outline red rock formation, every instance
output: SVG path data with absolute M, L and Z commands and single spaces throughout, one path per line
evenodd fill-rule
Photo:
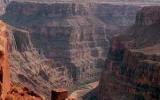
M 42 97 L 41 97 L 34 92 L 29 90 L 28 88 L 24 87 L 20 84 L 12 84 L 11 87 L 10 91 L 8 92 L 5 98 L 5 100 L 43 100 Z
M 1 76 L 0 80 L 1 86 L 0 92 L 1 90 L 0 98 L 3 100 L 43 100 L 42 98 L 32 91 L 28 91 L 30 90 L 26 88 L 19 85 L 13 84 L 11 84 L 10 74 L 9 61 L 9 51 L 8 53 L 9 47 L 9 42 L 8 37 L 7 26 L 4 22 L 0 21 L 0 78 Z
M 56 90 L 52 90 L 51 95 L 51 100 L 65 100 L 68 96 L 68 91 L 64 89 L 54 89 Z
M 9 90 L 10 90 L 10 75 L 9 66 L 8 57 L 9 59 L 8 54 L 8 50 L 9 44 L 7 38 L 8 40 L 7 35 L 6 29 L 7 30 L 6 24 L 1 21 L 0 22 L 0 48 L 1 56 L 0 58 L 1 62 L 1 66 L 0 64 L 1 68 L 1 76 L 2 90 L 1 89 L 2 93 L 1 96 L 3 100 L 4 100 L 4 98 Z

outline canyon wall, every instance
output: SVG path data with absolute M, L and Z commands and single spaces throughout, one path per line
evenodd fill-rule
M 9 59 L 9 52 L 10 54 L 9 50 L 11 45 L 10 44 L 11 42 L 10 41 L 11 39 L 9 38 L 10 36 L 9 28 L 7 24 L 0 20 L 0 99 L 3 100 L 25 100 L 23 99 L 28 100 L 43 100 L 42 97 L 41 97 L 32 91 L 31 91 L 27 88 L 20 85 L 21 84 L 16 84 L 13 82 L 12 84 L 12 81 L 10 77 L 10 74 L 11 70 L 10 72 Z
M 138 12 L 136 19 L 136 25 L 150 26 L 151 25 L 155 24 L 159 24 L 160 16 L 160 10 L 159 12 L 160 7 L 158 6 L 153 6 L 149 7 L 148 8 L 146 7 L 142 9 L 142 10 Z
M 145 7 L 140 11 L 138 12 L 135 25 L 129 29 L 130 34 L 126 36 L 118 36 L 112 39 L 112 45 L 110 48 L 108 55 L 108 59 L 106 60 L 105 71 L 102 73 L 99 87 L 98 88 L 98 100 L 152 100 L 159 100 L 160 98 L 160 73 L 159 75 L 160 69 L 160 54 L 159 56 L 160 50 L 160 44 L 159 40 L 160 36 L 159 31 L 160 28 L 159 21 L 160 16 L 159 15 L 160 8 L 156 6 L 151 6 L 153 7 Z
M 134 23 L 136 15 L 136 12 L 141 8 L 139 6 L 125 5 L 94 4 L 85 4 L 59 3 L 51 4 L 29 3 L 25 3 L 11 2 L 8 6 L 6 10 L 6 14 L 1 17 L 4 20 L 11 25 L 10 38 L 12 45 L 10 56 L 11 69 L 12 79 L 16 82 L 22 82 L 30 88 L 45 96 L 49 98 L 51 90 L 58 87 L 73 88 L 74 84 L 79 84 L 88 82 L 96 80 L 99 76 L 105 60 L 107 55 L 108 45 L 108 38 L 112 36 L 117 33 L 122 32 Z M 126 22 L 124 18 L 128 19 Z
M 23 83 L 23 86 L 26 86 L 33 91 L 37 91 L 35 92 L 49 98 L 52 89 L 59 87 L 67 87 L 70 85 L 72 85 L 72 80 L 70 79 L 66 68 L 60 67 L 56 67 L 55 63 L 50 59 L 46 58 L 43 54 L 39 53 L 37 49 L 33 47 L 33 45 L 31 41 L 30 33 L 27 31 L 10 26 L 10 31 L 9 29 L 10 35 L 10 39 L 9 39 L 11 42 L 10 55 L 11 77 L 13 82 L 18 83 Z
M 156 44 L 159 44 L 160 42 L 159 37 L 160 39 L 160 37 L 159 33 L 160 34 L 159 30 L 160 32 L 159 26 L 160 28 L 160 10 L 159 12 L 160 7 L 158 6 L 153 6 L 149 7 L 144 7 L 141 11 L 140 13 L 139 11 L 136 18 L 137 22 L 136 20 L 136 25 L 133 26 L 130 30 L 130 32 L 132 35 L 128 37 L 133 37 L 131 38 L 134 42 L 134 47 L 141 48 L 152 46 Z M 144 39 L 142 38 L 145 37 Z

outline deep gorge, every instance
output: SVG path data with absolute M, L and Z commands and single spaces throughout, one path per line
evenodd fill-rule
M 48 100 L 51 94 L 51 90 L 57 88 L 65 88 L 72 91 L 82 85 L 89 83 L 94 82 L 100 79 L 100 85 L 96 88 L 102 90 L 98 96 L 99 100 L 116 100 L 116 99 L 108 97 L 107 90 L 112 89 L 107 87 L 111 85 L 114 89 L 114 82 L 110 82 L 110 78 L 118 77 L 113 75 L 108 74 L 110 63 L 113 59 L 108 58 L 108 53 L 111 47 L 120 48 L 115 46 L 110 42 L 115 40 L 114 36 L 120 35 L 120 38 L 125 41 L 129 48 L 136 47 L 132 49 L 141 48 L 158 43 L 159 34 L 156 34 L 158 29 L 156 25 L 159 20 L 159 13 L 156 15 L 148 12 L 155 12 L 160 9 L 150 9 L 147 13 L 140 10 L 146 5 L 124 4 L 98 3 L 74 3 L 70 2 L 64 3 L 51 3 L 19 2 L 13 1 L 8 4 L 5 12 L 0 18 L 6 22 L 8 26 L 9 40 L 11 44 L 10 53 L 10 59 L 11 79 L 16 83 L 22 83 L 30 89 L 43 96 Z M 130 62 L 125 62 L 125 60 L 121 62 L 127 65 L 131 65 L 140 66 Z M 127 75 L 128 71 L 132 71 L 132 68 L 126 68 L 126 65 L 124 74 Z M 155 32 L 155 40 L 150 38 L 150 33 Z M 120 69 L 113 69 L 113 73 L 120 73 Z M 126 37 L 134 41 L 126 42 Z M 118 67 L 120 62 L 115 62 L 114 65 Z M 128 51 L 130 57 L 133 52 Z M 124 59 L 137 59 L 135 58 L 129 58 Z M 143 37 L 144 37 L 146 41 L 143 41 Z M 115 56 L 115 58 L 118 58 L 120 56 Z M 147 14 L 152 15 L 147 17 Z M 139 54 L 132 54 L 137 56 Z M 138 40 L 134 40 L 135 37 Z M 147 34 L 148 37 L 144 36 Z M 138 34 L 140 32 L 141 36 Z M 121 85 L 119 85 L 120 90 Z M 109 82 L 109 85 L 106 83 Z

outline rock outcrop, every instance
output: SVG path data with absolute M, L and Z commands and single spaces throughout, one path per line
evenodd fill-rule
M 160 20 L 160 10 L 159 12 L 160 7 L 158 6 L 154 6 L 150 7 L 146 7 L 141 10 L 137 15 L 136 21 L 137 19 L 136 25 L 147 25 L 148 26 L 154 24 L 159 24 Z
M 32 91 L 29 91 L 29 89 L 21 87 L 15 84 L 13 84 L 11 83 L 10 74 L 9 57 L 9 51 L 10 43 L 9 36 L 8 27 L 7 27 L 8 25 L 1 21 L 0 22 L 0 68 L 1 66 L 0 71 L 0 99 L 3 100 L 43 100 L 42 98 Z
M 26 87 L 24 87 L 24 86 L 20 84 L 14 84 L 16 83 L 12 84 L 11 83 L 11 88 L 10 89 L 5 97 L 5 99 L 3 100 L 44 100 L 44 98 L 43 98 L 36 93 L 30 90 Z
M 99 100 L 153 100 L 159 100 L 160 98 L 160 73 L 159 75 L 160 69 L 160 44 L 159 40 L 155 40 L 156 37 L 160 39 L 159 28 L 159 18 L 160 18 L 159 14 L 160 8 L 158 7 L 144 7 L 137 15 L 136 23 L 130 30 L 131 34 L 128 36 L 118 36 L 114 38 L 113 37 L 113 41 L 117 41 L 112 43 L 111 49 L 109 51 L 108 58 L 106 61 L 106 65 L 105 70 L 102 74 L 99 87 L 99 94 L 98 96 Z M 155 38 L 151 37 L 154 36 Z
M 156 44 L 160 43 L 160 39 L 159 41 L 160 35 L 159 36 L 160 32 L 160 27 L 159 29 L 160 25 L 160 15 L 159 17 L 160 12 L 159 11 L 160 7 L 156 6 L 153 6 L 149 7 L 145 7 L 139 12 L 138 13 L 136 19 L 136 23 L 130 30 L 131 35 L 129 36 L 134 45 L 131 47 L 142 48 L 155 45 Z M 146 38 L 143 38 L 144 37 Z
M 4 63 L 1 64 L 6 67 L 3 67 L 5 68 L 1 68 L 1 72 L 2 92 L 2 97 L 5 97 L 10 98 L 14 100 L 24 100 L 21 98 L 24 98 L 28 100 L 41 100 L 42 98 L 35 93 L 37 93 L 44 96 L 45 97 L 49 97 L 51 93 L 51 89 L 57 87 L 61 87 L 69 85 L 72 85 L 72 83 L 68 77 L 67 72 L 63 71 L 64 75 L 61 74 L 56 71 L 56 68 L 50 69 L 48 68 L 51 68 L 55 66 L 53 62 L 39 54 L 39 53 L 33 46 L 28 32 L 24 30 L 13 27 L 8 25 L 4 23 L 1 23 L 6 26 L 3 28 L 2 26 L 1 30 L 4 32 L 1 32 L 2 38 L 0 38 L 1 40 L 1 44 L 0 48 L 1 52 L 1 59 Z M 7 48 L 9 44 L 9 48 L 7 49 L 8 57 L 6 53 L 4 55 L 4 47 L 5 39 L 7 42 L 8 40 L 7 46 Z M 26 90 L 26 87 L 22 87 L 26 85 L 29 89 Z M 11 70 L 11 80 L 10 77 L 10 73 L 9 69 Z M 8 59 L 7 61 L 2 59 L 4 59 L 4 57 Z M 7 36 L 6 39 L 3 37 L 5 36 L 7 35 Z M 22 83 L 22 85 L 20 84 L 14 84 L 17 83 Z M 10 68 L 7 67 L 8 66 L 10 66 Z M 11 85 L 10 81 L 12 81 Z M 7 34 L 6 35 L 2 35 L 5 34 Z M 56 82 L 56 84 L 53 83 Z M 35 91 L 37 92 L 32 92 Z M 38 98 L 40 99 L 35 99 Z
M 101 79 L 99 89 L 100 87 L 99 96 L 99 100 L 108 100 L 106 99 L 113 100 L 117 100 L 115 99 L 123 100 L 127 99 L 132 100 L 159 100 L 159 92 L 160 94 L 159 83 L 160 79 L 159 78 L 159 61 L 157 61 L 153 58 L 151 56 L 156 56 L 154 55 L 144 55 L 145 56 L 146 56 L 151 59 L 143 58 L 142 54 L 144 53 L 140 54 L 142 53 L 138 51 L 137 52 L 133 51 L 126 51 L 126 53 L 124 57 L 124 61 L 121 62 L 109 59 L 106 63 L 107 68 L 104 70 L 108 70 L 109 71 L 105 71 L 102 75 L 104 76 Z M 153 62 L 152 58 L 153 59 L 155 60 Z M 158 55 L 155 57 L 159 57 Z
M 67 69 L 60 67 L 54 67 L 57 65 L 52 60 L 47 58 L 35 48 L 34 49 L 33 44 L 31 41 L 30 33 L 27 31 L 13 27 L 10 26 L 10 38 L 11 44 L 10 53 L 10 57 L 11 75 L 13 81 L 17 83 L 21 82 L 25 86 L 26 86 L 30 89 L 31 89 L 44 96 L 50 98 L 51 91 L 53 88 L 62 87 L 68 87 L 68 86 L 73 84 L 68 74 Z
M 8 39 L 8 34 L 6 32 L 7 28 L 5 24 L 5 22 L 4 24 L 1 20 L 0 22 L 0 54 L 1 52 L 0 61 L 0 68 L 1 66 L 0 70 L 1 68 L 0 73 L 1 73 L 0 75 L 1 79 L 0 77 L 1 81 L 0 79 L 1 89 L 1 94 L 0 94 L 2 99 L 4 99 L 4 98 L 7 94 L 7 93 L 10 89 L 10 77 L 9 62 L 8 63 L 9 57 L 8 48 L 9 44 Z
M 66 98 L 67 98 L 69 94 L 67 90 L 63 89 L 59 88 L 61 89 L 56 89 L 52 90 L 51 95 L 51 100 L 66 100 Z

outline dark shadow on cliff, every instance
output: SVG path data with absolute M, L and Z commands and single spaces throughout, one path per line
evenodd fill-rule
M 86 94 L 83 98 L 83 100 L 98 100 L 98 99 L 97 95 L 98 97 L 97 92 L 97 88 L 95 88 L 95 89 Z

